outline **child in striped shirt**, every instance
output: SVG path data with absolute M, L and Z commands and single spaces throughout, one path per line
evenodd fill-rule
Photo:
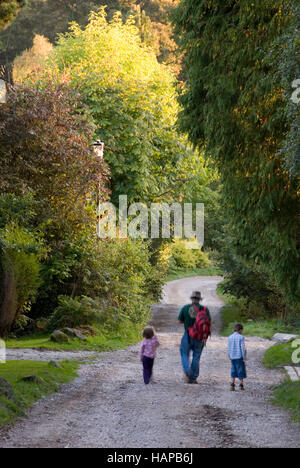
M 235 389 L 235 379 L 237 378 L 241 381 L 239 386 L 240 390 L 244 390 L 244 380 L 247 376 L 245 362 L 246 364 L 246 356 L 245 339 L 243 335 L 242 336 L 243 326 L 239 323 L 237 323 L 234 328 L 234 333 L 228 337 L 228 356 L 231 361 L 231 376 L 232 380 L 231 383 L 230 388 L 233 392 Z

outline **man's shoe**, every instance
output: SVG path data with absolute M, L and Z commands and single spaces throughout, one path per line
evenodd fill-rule
M 191 379 L 190 378 L 189 374 L 188 373 L 184 373 L 184 381 L 187 383 L 189 383 Z

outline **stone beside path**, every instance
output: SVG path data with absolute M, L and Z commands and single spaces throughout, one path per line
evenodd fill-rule
M 272 341 L 274 341 L 278 343 L 287 343 L 294 340 L 298 338 L 298 335 L 281 333 L 277 333 L 272 337 Z

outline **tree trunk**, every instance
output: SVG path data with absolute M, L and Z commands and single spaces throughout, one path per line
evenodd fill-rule
M 15 279 L 13 273 L 8 271 L 4 271 L 3 274 L 2 287 L 3 295 L 3 301 L 0 307 L 0 336 L 2 336 L 9 331 L 15 319 L 16 315 L 16 290 Z

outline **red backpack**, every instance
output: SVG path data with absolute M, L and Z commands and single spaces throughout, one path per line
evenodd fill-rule
M 199 309 L 195 304 L 191 305 L 194 307 L 195 311 L 197 311 L 197 316 L 195 322 L 193 326 L 188 328 L 188 333 L 190 337 L 199 341 L 203 341 L 202 340 L 206 341 L 211 334 L 211 322 L 208 316 L 206 311 L 206 307 L 203 308 L 205 309 Z

